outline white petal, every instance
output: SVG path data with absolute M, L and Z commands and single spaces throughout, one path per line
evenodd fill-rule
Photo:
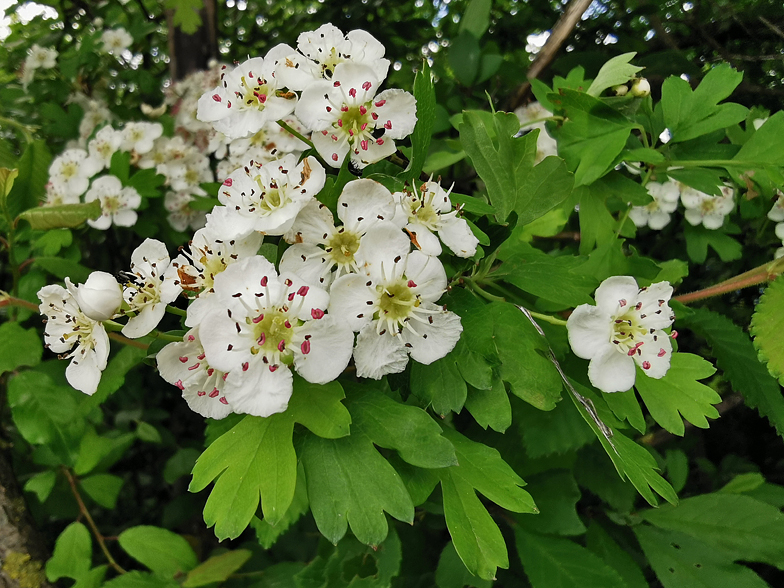
M 148 334 L 157 327 L 165 314 L 166 302 L 160 302 L 144 306 L 135 317 L 131 317 L 121 331 L 124 336 L 133 339 L 141 337 Z
M 290 243 L 303 243 L 312 244 L 323 243 L 335 231 L 333 216 L 329 209 L 318 201 L 313 199 L 299 211 L 289 232 L 284 235 L 285 240 Z
M 336 279 L 330 290 L 330 299 L 329 314 L 355 332 L 360 330 L 372 320 L 373 309 L 376 304 L 379 295 L 366 275 L 348 274 Z
M 316 245 L 306 244 L 294 244 L 286 250 L 280 260 L 279 267 L 281 273 L 291 272 L 296 274 L 310 285 L 329 288 L 333 277 L 332 269 L 334 265 L 327 257 L 323 250 Z
M 401 89 L 387 89 L 375 98 L 374 104 L 385 101 L 382 107 L 375 106 L 374 110 L 379 116 L 377 123 L 378 128 L 388 123 L 384 138 L 401 139 L 409 135 L 413 132 L 417 120 L 416 111 L 416 99 L 409 93 Z
M 625 354 L 618 351 L 613 347 L 608 347 L 590 361 L 588 374 L 591 384 L 598 389 L 609 393 L 629 390 L 633 386 L 635 379 L 635 363 L 633 359 Z
M 200 338 L 205 352 L 207 361 L 211 366 L 224 372 L 241 371 L 243 364 L 256 360 L 251 353 L 251 347 L 254 342 L 251 333 L 237 333 L 235 323 L 225 312 L 206 315 L 199 325 Z
M 392 223 L 387 220 L 379 223 L 370 229 L 360 242 L 360 246 L 355 256 L 358 261 L 364 264 L 366 270 L 378 284 L 384 282 L 381 268 L 382 264 L 386 264 L 387 277 L 395 259 L 407 255 L 411 246 L 409 236 Z
M 74 388 L 88 395 L 93 395 L 97 389 L 100 381 L 102 371 L 98 366 L 95 352 L 91 350 L 83 355 L 79 354 L 72 359 L 65 373 L 68 383 Z
M 441 244 L 438 238 L 426 227 L 416 222 L 411 222 L 404 228 L 410 234 L 412 243 L 423 253 L 429 256 L 437 256 L 441 254 L 442 250 Z
M 329 133 L 325 134 L 317 130 L 312 133 L 311 139 L 317 151 L 328 164 L 333 167 L 339 168 L 351 148 L 344 135 L 340 135 Z
M 411 287 L 413 292 L 427 302 L 436 302 L 446 290 L 447 278 L 443 266 L 438 258 L 426 255 L 419 251 L 413 251 L 408 256 L 405 271 L 405 275 L 409 281 L 413 281 L 415 285 Z
M 306 380 L 312 383 L 323 384 L 336 379 L 346 367 L 352 355 L 354 339 L 354 333 L 344 325 L 339 324 L 335 318 L 328 315 L 321 319 L 308 321 L 297 334 L 310 335 L 310 339 L 302 343 L 299 352 L 295 351 L 294 360 L 294 366 L 297 372 Z
M 380 221 L 389 220 L 393 217 L 395 208 L 391 192 L 379 182 L 369 179 L 358 179 L 347 183 L 344 188 L 338 200 L 337 209 L 338 216 L 346 227 L 350 230 L 359 233 L 365 233 L 372 226 Z
M 634 356 L 634 360 L 642 369 L 643 373 L 652 378 L 659 379 L 663 377 L 667 372 L 669 368 L 672 354 L 672 347 L 670 339 L 665 333 L 659 331 L 645 338 L 644 344 L 639 347 L 639 354 Z M 656 340 L 652 339 L 655 334 Z
M 401 337 L 395 336 L 388 332 L 383 335 L 378 334 L 374 323 L 364 327 L 358 335 L 354 355 L 358 376 L 375 379 L 379 379 L 385 375 L 404 371 L 409 359 L 407 350 Z
M 597 289 L 594 296 L 598 306 L 606 315 L 613 316 L 617 315 L 620 310 L 636 303 L 639 288 L 634 278 L 629 276 L 614 276 L 605 279 Z
M 584 359 L 590 359 L 602 352 L 607 348 L 612 348 L 610 341 L 612 333 L 612 318 L 602 310 L 594 306 L 584 304 L 577 307 L 567 319 L 568 340 L 575 355 Z
M 447 355 L 455 346 L 463 329 L 461 323 L 460 317 L 454 313 L 447 311 L 443 311 L 431 315 L 433 322 L 420 322 L 410 319 L 409 323 L 417 333 L 416 335 L 406 328 L 400 335 L 409 346 L 409 352 L 412 358 L 418 362 L 427 365 Z M 430 310 L 438 310 L 437 305 L 425 303 L 421 307 Z
M 442 219 L 442 223 L 438 230 L 439 237 L 443 242 L 453 253 L 459 257 L 468 258 L 472 257 L 476 252 L 479 241 L 471 229 L 466 220 L 453 215 Z
M 238 370 L 230 373 L 225 382 L 224 394 L 236 413 L 249 414 L 256 416 L 265 417 L 285 411 L 293 390 L 293 378 L 291 372 L 286 366 L 282 366 L 273 372 L 262 361 L 260 356 L 254 356 L 252 363 L 246 371 Z

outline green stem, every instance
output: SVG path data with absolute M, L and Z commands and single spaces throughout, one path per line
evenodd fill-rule
M 464 280 L 471 290 L 482 297 L 489 301 L 494 302 L 504 302 L 507 301 L 503 298 L 489 293 L 482 288 L 476 281 L 471 278 L 466 277 Z
M 549 315 L 543 314 L 526 309 L 530 315 L 536 318 L 544 321 L 554 325 L 565 326 L 567 325 L 567 322 Z
M 643 144 L 645 148 L 650 148 L 650 142 L 649 144 L 647 133 L 645 129 L 642 125 L 636 125 L 632 128 L 634 128 L 639 131 L 642 139 Z
M 171 305 L 167 305 L 166 307 L 166 311 L 172 314 L 182 317 L 186 317 L 187 315 L 187 311 L 182 309 L 180 309 Z
M 671 160 L 663 163 L 658 166 L 667 168 L 676 166 L 683 167 L 736 167 L 751 168 L 759 165 L 758 163 L 736 160 L 685 160 L 681 161 L 675 160 Z
M 311 148 L 315 148 L 312 142 L 288 124 L 284 120 L 280 119 L 276 123 L 288 132 L 296 137 Z
M 32 143 L 33 139 L 30 127 L 28 126 L 8 118 L 0 116 L 0 126 L 5 125 L 13 127 L 20 131 L 26 143 L 28 144 Z
M 182 342 L 183 338 L 179 336 L 172 335 L 158 331 L 153 331 L 150 335 L 162 340 L 174 342 Z
M 626 209 L 625 213 L 619 221 L 619 225 L 617 230 L 615 234 L 615 239 L 619 238 L 621 232 L 629 216 L 632 206 L 633 205 L 629 204 Z

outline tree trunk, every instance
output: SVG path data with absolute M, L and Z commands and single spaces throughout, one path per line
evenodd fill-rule
M 203 7 L 200 13 L 202 25 L 194 34 L 186 34 L 180 28 L 173 25 L 172 10 L 166 12 L 168 30 L 170 67 L 170 74 L 173 81 L 180 80 L 192 72 L 206 69 L 210 60 L 218 58 L 217 37 L 216 29 L 217 21 L 217 8 L 215 0 L 203 0 Z

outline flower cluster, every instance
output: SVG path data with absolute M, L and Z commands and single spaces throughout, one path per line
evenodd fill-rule
M 37 69 L 50 69 L 55 67 L 58 55 L 58 51 L 54 48 L 42 47 L 34 43 L 29 50 L 22 68 L 21 81 L 25 91 L 33 79 Z
M 723 225 L 725 217 L 733 211 L 734 203 L 735 189 L 729 185 L 719 186 L 721 194 L 717 196 L 707 194 L 670 179 L 663 183 L 651 181 L 647 183 L 645 187 L 653 200 L 648 205 L 632 207 L 629 216 L 638 228 L 647 226 L 655 230 L 660 230 L 669 224 L 673 212 L 677 209 L 679 200 L 685 208 L 684 216 L 691 226 L 703 225 L 707 229 L 717 230 Z

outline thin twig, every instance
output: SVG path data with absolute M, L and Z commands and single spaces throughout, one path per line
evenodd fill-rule
M 120 574 L 125 574 L 126 572 L 114 559 L 105 544 L 104 538 L 98 529 L 94 521 L 84 503 L 79 492 L 76 484 L 76 480 L 72 473 L 67 468 L 63 467 L 62 470 L 69 483 L 72 492 L 76 500 L 81 514 L 85 519 L 101 549 L 111 567 Z
M 758 20 L 761 22 L 768 28 L 777 35 L 783 39 L 784 39 L 784 31 L 764 17 L 759 15 Z

